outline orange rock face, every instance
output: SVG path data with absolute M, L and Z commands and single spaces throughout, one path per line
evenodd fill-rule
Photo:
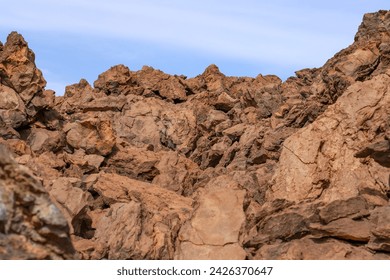
M 390 10 L 365 15 L 352 45 L 338 53 L 321 68 L 297 71 L 295 76 L 283 82 L 276 76 L 240 77 L 227 77 L 214 65 L 209 66 L 202 75 L 188 79 L 183 76 L 172 76 L 147 66 L 136 72 L 123 65 L 114 66 L 99 76 L 93 87 L 84 80 L 67 87 L 64 96 L 56 97 L 53 91 L 45 90 L 46 83 L 34 61 L 34 54 L 20 34 L 12 32 L 5 43 L 0 46 L 0 259 L 390 259 Z

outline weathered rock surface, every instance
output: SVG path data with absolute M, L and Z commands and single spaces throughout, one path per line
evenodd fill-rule
M 33 121 L 40 109 L 50 106 L 50 98 L 54 98 L 54 93 L 43 91 L 46 84 L 41 72 L 35 65 L 35 55 L 29 48 L 23 37 L 13 31 L 8 37 L 6 43 L 2 47 L 0 53 L 0 119 L 6 124 L 13 128 L 19 127 Z
M 66 88 L 64 96 L 55 97 L 53 91 L 45 90 L 45 81 L 34 63 L 34 55 L 23 38 L 15 32 L 11 33 L 4 45 L 0 44 L 0 143 L 8 147 L 16 161 L 11 160 L 1 149 L 0 194 L 0 258 L 163 259 L 390 259 L 390 10 L 365 15 L 352 45 L 341 51 L 318 69 L 303 69 L 283 83 L 277 76 L 227 77 L 212 64 L 198 77 L 172 76 L 146 66 L 141 71 L 132 71 L 124 65 L 116 65 L 100 75 L 92 87 L 85 79 Z
M 177 252 L 177 259 L 217 259 L 223 257 L 225 259 L 245 259 L 246 254 L 239 241 L 239 235 L 241 227 L 245 220 L 245 215 L 242 207 L 245 195 L 245 191 L 241 189 L 234 179 L 228 176 L 221 176 L 212 180 L 199 192 L 197 202 L 199 203 L 193 215 L 181 229 L 179 236 L 180 245 Z
M 69 259 L 74 258 L 75 251 L 71 242 L 69 232 L 69 227 L 62 213 L 53 203 L 49 198 L 48 194 L 42 185 L 30 172 L 26 167 L 17 164 L 11 157 L 6 147 L 0 144 L 0 255 L 0 259 Z

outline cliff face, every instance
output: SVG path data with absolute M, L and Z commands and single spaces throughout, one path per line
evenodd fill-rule
M 390 10 L 365 15 L 352 45 L 338 53 L 321 68 L 300 70 L 284 83 L 277 76 L 239 77 L 226 77 L 213 64 L 197 77 L 172 76 L 150 67 L 135 72 L 122 65 L 115 66 L 100 75 L 92 87 L 84 80 L 67 87 L 63 97 L 55 97 L 53 91 L 45 90 L 45 80 L 35 65 L 33 53 L 19 34 L 12 32 L 4 45 L 0 44 L 0 176 L 0 258 L 163 259 L 390 259 L 390 36 Z

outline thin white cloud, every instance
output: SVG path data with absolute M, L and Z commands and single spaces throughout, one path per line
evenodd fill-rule
M 336 50 L 348 45 L 352 40 L 356 27 L 348 33 L 349 38 L 340 26 L 344 23 L 353 21 L 350 14 L 344 9 L 320 9 L 314 4 L 308 6 L 296 5 L 296 1 L 256 1 L 252 0 L 236 1 L 228 0 L 224 1 L 200 0 L 191 2 L 187 1 L 169 0 L 162 1 L 152 0 L 146 1 L 134 0 L 130 1 L 120 0 L 105 1 L 101 0 L 75 0 L 61 1 L 38 0 L 36 1 L 15 1 L 7 3 L 0 19 L 0 25 L 35 30 L 75 33 L 90 37 L 116 38 L 147 41 L 162 45 L 237 59 L 261 63 L 292 64 L 298 66 L 319 66 Z M 354 1 L 348 0 L 349 6 Z M 338 1 L 328 1 L 334 4 Z M 358 24 L 353 22 L 353 27 Z
M 241 59 L 256 62 L 300 65 L 309 56 L 314 64 L 322 63 L 323 59 L 316 54 L 323 53 L 329 54 L 329 46 L 342 41 L 346 45 L 346 39 L 336 33 L 317 32 L 315 24 L 303 28 L 303 24 L 325 16 L 323 12 L 316 10 L 300 10 L 291 8 L 287 10 L 275 7 L 270 4 L 261 4 L 257 1 L 199 1 L 184 5 L 181 1 L 133 1 L 115 0 L 111 1 L 71 0 L 62 2 L 43 0 L 37 1 L 16 1 L 8 4 L 0 20 L 2 26 L 19 27 L 25 29 L 75 33 L 82 34 L 86 37 L 97 36 L 109 39 L 116 38 L 142 40 L 173 47 L 223 56 L 235 59 Z M 20 2 L 24 2 L 24 7 L 18 9 Z

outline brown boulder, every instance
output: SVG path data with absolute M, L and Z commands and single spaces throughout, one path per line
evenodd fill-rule
M 302 260 L 373 260 L 384 259 L 388 260 L 390 256 L 379 253 L 373 255 L 369 250 L 362 248 L 356 247 L 346 242 L 332 239 L 323 239 L 301 238 L 303 239 L 293 240 L 288 243 L 275 244 L 263 246 L 256 254 L 255 259 Z
M 28 44 L 20 34 L 12 32 L 8 37 L 0 53 L 0 115 L 2 119 L 13 127 L 18 127 L 25 123 L 30 122 L 34 119 L 39 111 L 49 106 L 46 102 L 40 102 L 40 100 L 46 100 L 44 89 L 46 82 L 43 77 L 41 71 L 35 66 L 35 56 L 32 50 L 28 48 Z
M 87 154 L 91 154 L 96 153 L 104 156 L 110 154 L 115 144 L 115 137 L 114 132 L 111 126 L 111 122 L 107 120 L 102 120 L 94 118 L 75 122 L 69 123 L 64 127 L 64 131 L 66 134 L 66 140 L 69 145 L 76 149 L 83 149 Z
M 104 173 L 98 176 L 96 181 L 93 185 L 92 189 L 97 199 L 101 199 L 103 203 L 101 207 L 97 205 L 85 214 L 89 218 L 90 224 L 94 234 L 86 239 L 91 239 L 96 246 L 94 250 L 80 252 L 87 258 L 130 259 L 172 259 L 175 251 L 175 241 L 181 226 L 192 214 L 192 200 L 178 195 L 171 191 L 163 189 L 157 186 L 114 174 Z M 77 244 L 86 244 L 79 240 Z
M 0 176 L 1 180 L 0 189 L 0 259 L 68 259 L 73 258 L 75 252 L 69 236 L 69 227 L 62 213 L 51 201 L 48 194 L 45 190 L 40 182 L 31 174 L 27 168 L 19 165 L 12 159 L 4 146 L 0 144 Z
M 240 188 L 238 184 L 233 181 L 231 177 L 225 176 L 221 176 L 209 182 L 205 188 L 199 191 L 197 202 L 199 205 L 191 219 L 183 226 L 179 234 L 179 239 L 180 245 L 176 257 L 178 259 L 245 259 L 246 254 L 240 245 L 239 236 L 240 230 L 245 219 L 244 213 L 242 209 L 245 191 Z

